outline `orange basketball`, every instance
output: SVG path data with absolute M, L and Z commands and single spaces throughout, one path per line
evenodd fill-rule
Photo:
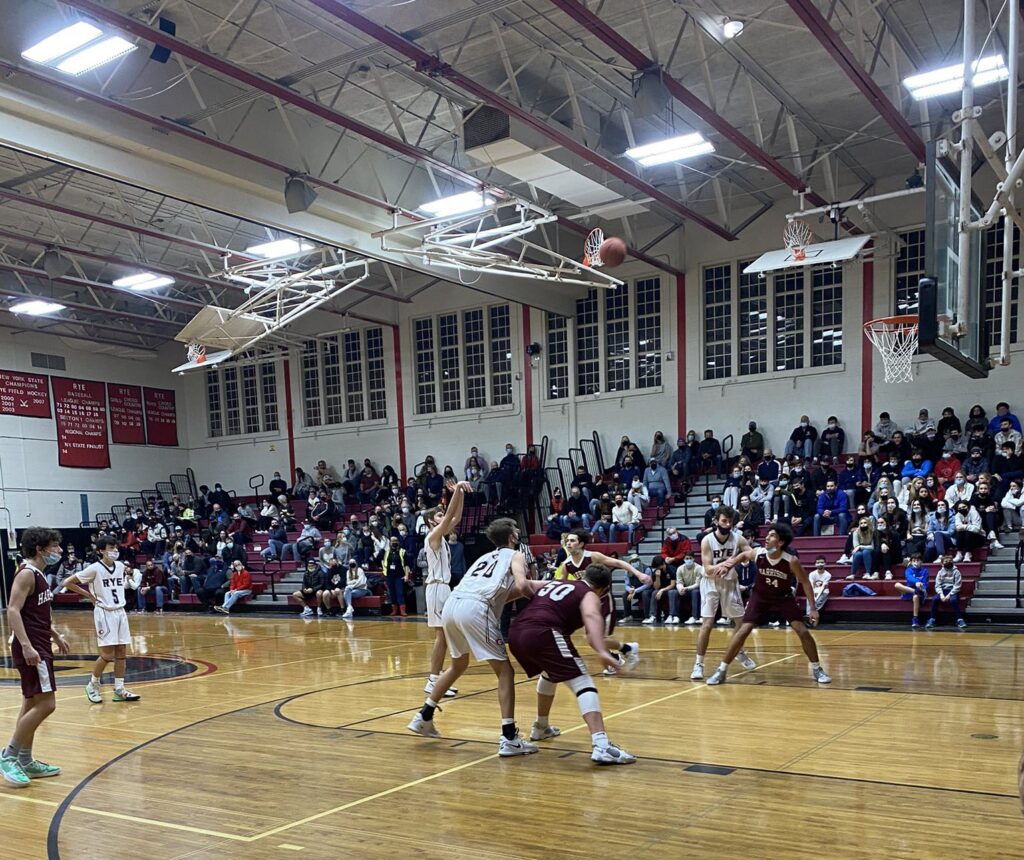
M 623 263 L 627 255 L 627 245 L 621 238 L 615 237 L 609 237 L 601 244 L 598 254 L 603 265 L 610 267 L 615 267 Z

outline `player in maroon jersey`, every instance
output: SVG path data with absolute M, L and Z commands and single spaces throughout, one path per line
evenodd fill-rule
M 756 579 L 740 625 L 732 636 L 721 664 L 706 682 L 711 685 L 726 683 L 728 666 L 741 650 L 746 639 L 755 627 L 765 623 L 770 613 L 777 612 L 788 622 L 799 637 L 804 651 L 810 662 L 815 680 L 821 684 L 831 683 L 831 678 L 820 665 L 816 643 L 807 626 L 789 584 L 791 576 L 796 578 L 807 599 L 810 626 L 816 626 L 819 619 L 811 584 L 798 559 L 787 551 L 793 539 L 792 529 L 788 525 L 773 522 L 765 536 L 765 547 L 749 549 L 721 563 L 728 568 L 751 561 L 756 563 Z
M 27 787 L 32 779 L 51 777 L 60 774 L 61 769 L 33 758 L 32 749 L 34 735 L 38 727 L 56 708 L 52 642 L 56 642 L 61 654 L 69 653 L 68 642 L 52 627 L 51 618 L 52 593 L 43 572 L 46 567 L 60 562 L 62 537 L 59 531 L 42 528 L 28 528 L 21 537 L 21 551 L 24 561 L 13 579 L 7 614 L 13 637 L 11 648 L 13 663 L 19 672 L 24 700 L 13 736 L 0 757 L 0 769 L 6 782 L 16 787 Z
M 582 578 L 569 581 L 551 581 L 542 587 L 511 625 L 509 636 L 510 649 L 529 677 L 538 676 L 538 716 L 531 733 L 531 740 L 541 740 L 558 736 L 561 731 L 548 723 L 557 683 L 564 683 L 574 692 L 582 716 L 592 735 L 592 761 L 604 765 L 635 763 L 635 757 L 610 742 L 606 734 L 597 691 L 590 676 L 571 639 L 571 634 L 581 627 L 585 628 L 588 641 L 605 666 L 617 667 L 619 662 L 606 647 L 600 599 L 611 589 L 612 575 L 608 566 L 590 562 L 582 572 Z

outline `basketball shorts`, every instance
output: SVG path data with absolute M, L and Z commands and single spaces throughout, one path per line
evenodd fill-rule
M 743 622 L 758 625 L 762 625 L 766 623 L 771 612 L 778 613 L 787 623 L 803 622 L 804 614 L 791 593 L 787 594 L 776 600 L 764 600 L 755 589 L 751 594 L 742 618 Z
M 39 694 L 55 692 L 56 687 L 53 660 L 44 655 L 37 666 L 29 666 L 23 663 L 16 664 L 20 677 L 20 682 L 22 693 L 25 698 L 31 698 Z
M 94 620 L 97 636 L 97 643 L 99 647 L 108 647 L 120 645 L 128 645 L 131 641 L 127 614 L 123 608 L 115 610 L 106 610 L 96 607 L 94 611 Z
M 450 584 L 437 582 L 435 583 L 426 583 L 424 590 L 427 622 L 428 627 L 435 628 L 443 627 L 442 613 L 444 605 L 451 593 Z
M 454 596 L 445 602 L 442 611 L 442 624 L 451 655 L 455 659 L 470 653 L 477 661 L 498 660 L 507 661 L 508 657 L 504 641 L 501 636 L 500 625 L 489 603 L 471 598 L 459 598 Z
M 565 636 L 559 631 L 546 627 L 513 623 L 509 633 L 509 648 L 529 678 L 544 673 L 554 683 L 568 681 L 588 673 L 587 667 L 579 655 L 571 639 Z
M 601 601 L 601 608 L 605 623 L 605 635 L 609 637 L 613 634 L 616 628 L 617 619 L 616 616 L 614 598 L 610 591 L 604 595 Z
M 744 607 L 740 594 L 738 582 L 734 580 L 723 580 L 715 581 L 703 576 L 700 583 L 701 611 L 702 618 L 714 618 L 720 608 L 723 617 L 731 619 L 737 619 L 744 616 Z

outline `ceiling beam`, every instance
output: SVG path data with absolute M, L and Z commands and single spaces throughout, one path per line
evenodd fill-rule
M 830 25 L 811 0 L 786 0 L 788 5 L 836 62 L 841 69 L 867 99 L 920 164 L 925 161 L 925 145 L 921 138 L 855 57 L 839 35 Z
M 572 137 L 468 77 L 398 33 L 376 23 L 336 0 L 308 0 L 313 4 L 394 51 L 414 61 L 418 71 L 426 75 L 443 77 L 483 102 L 501 110 L 586 161 L 650 197 L 678 216 L 701 226 L 718 236 L 730 241 L 736 238 L 730 231 L 691 209 L 669 195 L 607 158 L 592 150 Z M 76 3 L 91 0 L 72 0 Z
M 157 325 L 170 327 L 176 330 L 180 330 L 180 323 L 162 320 L 151 316 L 146 316 L 126 311 L 106 308 L 96 305 L 90 305 L 67 298 L 51 295 L 44 295 L 0 289 L 0 296 L 17 299 L 55 301 L 69 308 L 94 314 L 101 314 L 108 317 L 138 321 L 148 325 Z M 163 335 L 153 334 L 153 336 L 166 337 Z M 146 332 L 138 332 L 145 334 L 151 334 Z

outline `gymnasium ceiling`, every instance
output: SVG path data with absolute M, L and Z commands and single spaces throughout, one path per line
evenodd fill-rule
M 533 200 L 562 217 L 539 241 L 576 257 L 583 233 L 596 223 L 662 260 L 678 230 L 734 238 L 773 206 L 794 209 L 794 184 L 823 202 L 871 189 L 899 187 L 920 163 L 919 143 L 945 131 L 958 97 L 914 103 L 899 82 L 908 75 L 959 61 L 962 4 L 935 0 L 675 0 L 168 0 L 138 4 L 119 0 L 6 0 L 0 40 L 0 108 L 10 118 L 0 130 L 0 304 L 31 293 L 74 302 L 57 318 L 5 317 L 3 324 L 152 347 L 166 342 L 202 303 L 238 304 L 238 293 L 210 279 L 228 254 L 291 231 L 376 258 L 371 279 L 333 302 L 334 329 L 353 319 L 393 321 L 401 304 L 439 283 L 437 274 L 383 253 L 369 234 L 433 198 L 487 183 Z M 520 110 L 531 126 L 513 135 L 601 191 L 600 207 L 568 200 L 497 166 L 482 164 L 463 151 L 463 116 L 499 96 Z M 132 38 L 140 48 L 120 60 L 76 78 L 23 61 L 21 50 L 82 17 Z M 626 146 L 699 130 L 717 151 L 688 162 L 641 169 L 621 154 Z M 662 66 L 679 98 L 643 117 L 633 96 L 633 78 L 647 61 Z M 484 279 L 477 288 L 542 306 L 565 307 L 574 295 L 514 281 Z M 177 272 L 175 287 L 145 295 L 110 289 L 110 281 L 136 268 Z M 288 216 L 280 193 L 288 172 L 307 174 L 321 196 L 307 214 Z M 174 21 L 180 43 L 164 65 L 149 59 L 160 16 Z M 38 272 L 45 247 L 60 247 L 74 267 L 52 283 Z M 841 64 L 851 62 L 878 90 L 872 100 L 854 83 Z M 738 39 L 726 40 L 721 24 L 728 17 L 746 24 Z M 998 124 L 998 101 L 987 104 L 991 124 Z M 980 1 L 980 16 L 994 15 L 997 7 Z M 1001 33 L 990 43 L 1005 55 Z M 978 97 L 999 99 L 993 86 Z

